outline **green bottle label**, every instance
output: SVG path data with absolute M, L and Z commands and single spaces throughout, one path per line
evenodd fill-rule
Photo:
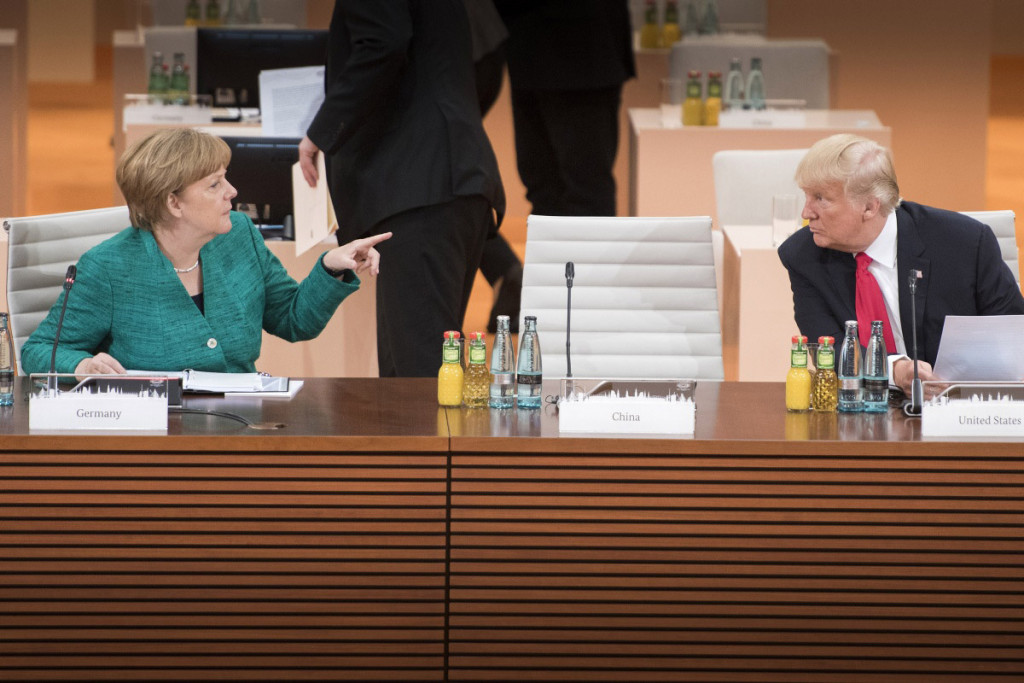
M 801 349 L 793 349 L 791 352 L 791 367 L 807 367 L 808 358 L 806 348 Z
M 445 344 L 443 348 L 443 362 L 448 363 L 460 363 L 460 350 L 458 345 L 453 345 Z
M 826 349 L 819 349 L 817 359 L 817 367 L 823 369 L 830 369 L 834 367 L 834 353 L 832 348 L 828 348 Z
M 483 343 L 478 345 L 471 345 L 469 353 L 469 359 L 472 364 L 486 364 L 486 347 Z

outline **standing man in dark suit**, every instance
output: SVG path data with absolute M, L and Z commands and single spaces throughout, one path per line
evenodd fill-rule
M 534 213 L 544 215 L 616 216 L 615 185 L 612 169 L 618 148 L 619 112 L 623 82 L 635 76 L 628 0 L 495 0 L 508 29 L 507 60 L 510 79 L 518 170 Z
M 869 139 L 842 133 L 817 142 L 799 164 L 795 179 L 806 195 L 802 217 L 810 222 L 783 243 L 777 252 L 790 275 L 796 322 L 802 334 L 814 339 L 824 334 L 842 338 L 845 320 L 858 319 L 863 344 L 872 319 L 883 319 L 891 365 L 890 382 L 909 392 L 913 372 L 912 363 L 906 356 L 912 329 L 909 272 L 920 271 L 915 298 L 921 379 L 932 379 L 945 316 L 1024 314 L 1024 300 L 990 227 L 963 215 L 901 200 L 890 151 Z M 880 299 L 873 315 L 865 317 L 873 299 Z
M 322 149 L 328 156 L 328 180 L 339 223 L 339 241 L 370 233 L 393 232 L 388 249 L 381 253 L 390 267 L 377 278 L 377 339 L 380 376 L 432 376 L 439 366 L 437 348 L 445 330 L 461 328 L 485 238 L 499 225 L 506 206 L 497 163 L 482 124 L 476 97 L 468 20 L 461 0 L 337 0 L 331 21 L 325 99 L 300 145 L 300 164 L 307 182 L 316 183 L 315 157 Z

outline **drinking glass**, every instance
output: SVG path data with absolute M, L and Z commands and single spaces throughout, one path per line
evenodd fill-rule
M 772 204 L 772 230 L 773 246 L 777 247 L 800 227 L 799 196 L 792 194 L 773 195 Z
M 663 127 L 670 128 L 677 128 L 682 126 L 683 83 L 680 79 L 665 78 L 661 80 L 661 114 Z

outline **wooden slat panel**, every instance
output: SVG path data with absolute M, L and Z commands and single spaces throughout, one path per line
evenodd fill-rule
M 0 628 L 17 637 L 0 645 L 0 678 L 27 680 L 400 680 L 442 680 L 445 660 L 446 457 L 360 454 L 285 457 L 242 453 L 210 461 L 188 454 L 89 453 L 80 458 L 36 452 L 4 457 L 0 480 Z
M 523 454 L 453 454 L 449 680 L 656 680 L 791 681 L 977 680 L 1024 677 L 1024 454 L 1015 459 L 966 459 L 957 463 L 926 458 L 798 457 L 617 456 L 537 453 Z

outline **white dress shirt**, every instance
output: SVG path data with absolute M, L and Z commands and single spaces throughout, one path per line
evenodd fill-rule
M 892 364 L 902 358 L 907 358 L 907 348 L 900 319 L 897 259 L 897 221 L 895 211 L 888 215 L 882 230 L 873 242 L 865 249 L 865 253 L 873 260 L 867 268 L 877 281 L 883 297 L 896 347 L 895 352 L 888 357 L 890 384 L 892 384 Z

